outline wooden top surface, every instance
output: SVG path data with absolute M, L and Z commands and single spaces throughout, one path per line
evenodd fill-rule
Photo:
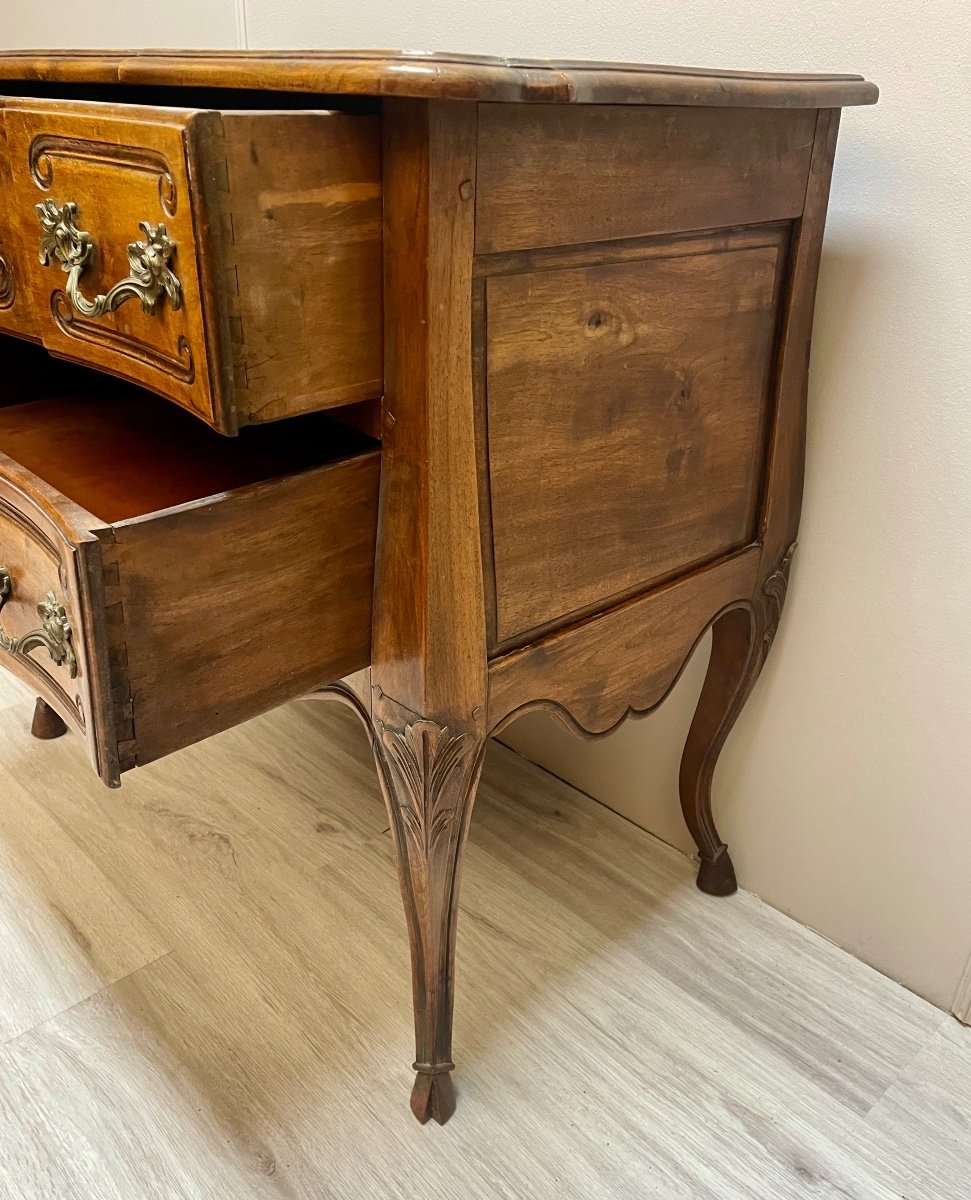
M 64 83 L 166 85 L 261 88 L 297 92 L 521 102 L 652 104 L 768 107 L 838 107 L 876 102 L 878 88 L 858 75 L 781 74 L 636 64 L 497 58 L 458 54 L 384 50 L 282 51 L 176 51 L 147 49 L 126 51 L 16 51 L 0 53 L 0 80 L 27 80 Z

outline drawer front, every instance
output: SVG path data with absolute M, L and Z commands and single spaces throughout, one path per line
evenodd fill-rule
M 24 263 L 29 267 L 23 283 L 42 341 L 52 352 L 139 382 L 212 422 L 215 414 L 208 362 L 184 138 L 186 118 L 178 114 L 167 120 L 115 116 L 94 105 L 92 113 L 61 111 L 54 107 L 20 107 L 14 102 L 5 111 L 12 205 L 8 219 L 14 221 Z
M 25 273 L 19 252 L 19 240 L 16 236 L 16 224 L 14 217 L 17 210 L 11 189 L 10 158 L 8 150 L 4 114 L 0 107 L 0 331 L 31 337 L 34 332 L 31 306 L 27 302 L 23 285 Z
M 92 723 L 92 691 L 89 661 L 93 635 L 85 620 L 88 609 L 86 567 L 92 550 L 97 556 L 97 542 L 74 524 L 75 506 L 65 502 L 60 520 L 54 520 L 30 499 L 28 492 L 51 494 L 40 485 L 32 488 L 30 477 L 0 454 L 0 666 L 12 672 L 52 706 L 86 743 L 97 766 L 96 735 Z
M 186 408 L 225 433 L 238 427 L 378 397 L 383 391 L 380 127 L 378 117 L 324 112 L 231 113 L 13 99 L 5 107 L 9 201 L 7 219 L 24 265 L 23 298 L 41 340 L 50 351 L 135 381 Z

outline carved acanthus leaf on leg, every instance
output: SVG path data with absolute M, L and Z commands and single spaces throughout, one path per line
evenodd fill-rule
M 481 769 L 485 740 L 478 730 L 455 731 L 424 718 L 395 727 L 376 717 L 373 727 L 375 750 L 395 838 L 396 855 L 411 944 L 415 1014 L 417 1077 L 412 1095 L 412 1111 L 422 1123 L 431 1117 L 443 1124 L 454 1112 L 455 1100 L 450 1075 L 454 948 L 460 863 L 471 809 Z
M 790 569 L 796 546 L 794 541 L 777 567 L 764 581 L 762 590 L 763 656 L 768 653 L 775 636 L 787 595 Z

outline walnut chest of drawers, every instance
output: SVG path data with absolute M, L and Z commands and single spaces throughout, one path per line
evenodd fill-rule
M 452 1115 L 451 1017 L 459 868 L 487 739 L 520 713 L 542 706 L 579 733 L 598 737 L 662 702 L 703 633 L 713 629 L 711 664 L 682 759 L 681 801 L 700 854 L 699 887 L 716 895 L 736 889 L 733 867 L 711 817 L 710 786 L 717 756 L 763 664 L 782 611 L 799 518 L 803 476 L 807 365 L 817 270 L 841 107 L 875 102 L 877 89 L 857 76 L 766 75 L 640 66 L 348 52 L 285 54 L 0 54 L 0 662 L 37 692 L 36 735 L 75 731 L 104 782 L 291 699 L 315 693 L 349 703 L 368 728 L 391 823 L 412 954 L 417 1049 L 412 1108 L 421 1121 Z

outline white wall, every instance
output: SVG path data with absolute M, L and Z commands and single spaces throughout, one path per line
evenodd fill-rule
M 553 4 L 506 0 L 471 6 L 436 0 L 345 5 L 311 0 L 168 0 L 162 7 L 129 0 L 90 0 L 84 7 L 4 0 L 0 44 L 333 46 L 376 45 L 544 56 L 591 57 L 773 69 L 861 71 L 882 86 L 878 108 L 849 110 L 844 118 L 821 281 L 812 374 L 808 492 L 785 617 L 763 677 L 726 749 L 716 781 L 718 814 L 744 885 L 946 1008 L 971 951 L 971 552 L 971 234 L 969 153 L 971 10 L 963 0 L 936 0 L 904 8 L 870 0 L 798 2 L 687 0 L 650 7 L 617 0 Z M 665 708 L 601 743 L 576 742 L 539 718 L 526 718 L 508 736 L 521 750 L 673 843 L 689 848 L 675 802 L 677 758 L 704 667 L 701 651 Z

